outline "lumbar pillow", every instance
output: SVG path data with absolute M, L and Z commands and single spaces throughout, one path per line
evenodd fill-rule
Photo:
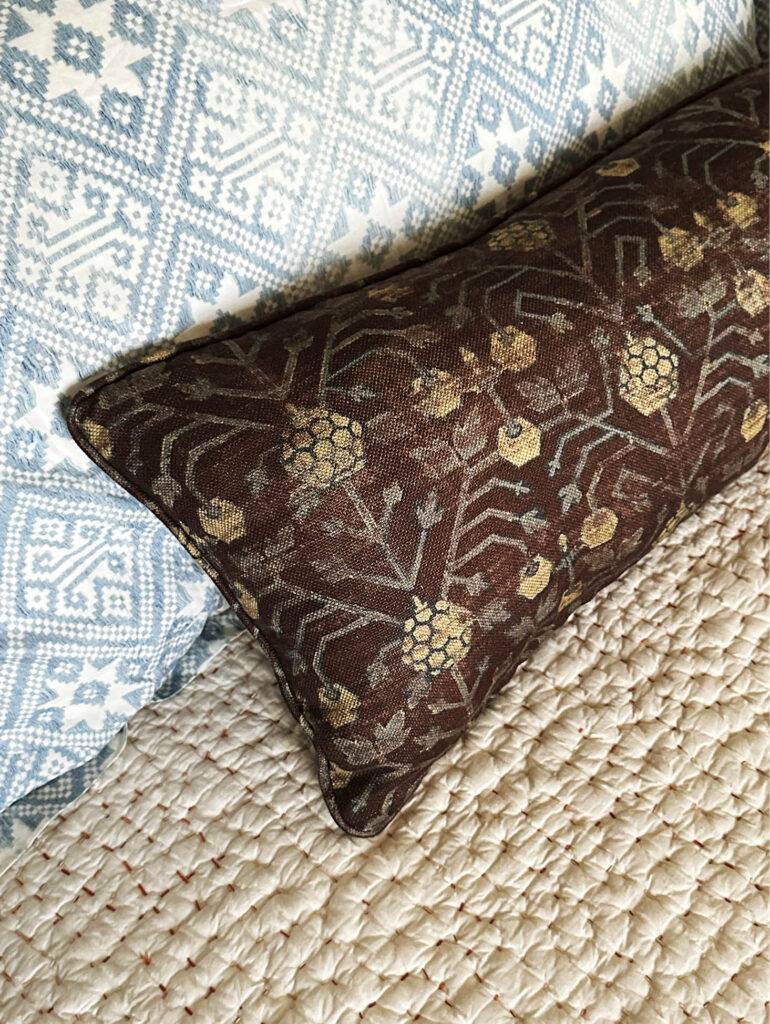
M 0 328 L 0 578 L 0 807 L 92 756 L 132 713 L 176 673 L 194 644 L 196 665 L 213 649 L 201 634 L 220 597 L 204 575 L 141 508 L 130 509 L 117 489 L 94 474 L 66 434 L 57 403 L 69 385 L 124 352 L 267 302 L 287 301 L 478 231 L 516 198 L 564 175 L 676 102 L 755 61 L 753 0 L 659 0 L 646 4 L 616 0 L 599 10 L 576 0 L 511 13 L 473 0 L 460 0 L 449 19 L 428 2 L 308 3 L 169 3 L 159 19 L 155 3 L 51 1 L 13 6 L 0 57 L 3 174 L 9 199 L 3 242 L 4 297 Z M 77 775 L 32 804 L 54 809 L 58 792 L 73 793 Z M 0 838 L 14 826 L 13 811 L 0 818 Z M 37 812 L 22 811 L 25 829 Z
M 694 508 L 758 458 L 767 436 L 767 84 L 765 70 L 750 72 L 680 111 L 476 242 L 428 264 L 238 335 L 191 343 L 178 352 L 100 378 L 80 391 L 69 412 L 70 429 L 84 450 L 171 528 L 270 651 L 288 703 L 315 743 L 323 792 L 335 819 L 352 834 L 369 835 L 381 830 L 409 797 L 432 761 L 451 745 L 547 631 L 635 561 Z

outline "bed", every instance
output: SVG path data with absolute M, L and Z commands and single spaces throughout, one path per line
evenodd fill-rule
M 180 694 L 144 708 L 131 724 L 128 743 L 93 786 L 43 830 L 0 880 L 0 999 L 7 1024 L 43 1019 L 102 1024 L 124 1021 L 291 1024 L 524 1022 L 573 1023 L 759 1022 L 768 984 L 767 901 L 761 884 L 767 836 L 768 468 L 765 463 L 734 483 L 548 638 L 457 747 L 433 767 L 420 794 L 389 829 L 372 840 L 350 839 L 332 825 L 315 782 L 312 754 L 282 701 L 276 680 L 256 642 L 244 633 Z

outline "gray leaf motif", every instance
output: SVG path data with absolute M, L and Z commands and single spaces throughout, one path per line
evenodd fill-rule
M 246 476 L 246 482 L 249 488 L 250 494 L 254 497 L 259 497 L 270 482 L 270 476 L 265 466 L 262 457 L 257 464 Z
M 384 662 L 380 660 L 376 659 L 366 668 L 366 675 L 371 687 L 375 688 L 389 678 L 389 672 Z
M 556 370 L 555 377 L 557 385 L 562 392 L 572 398 L 576 397 L 585 389 L 589 382 L 589 376 L 587 372 L 578 370 L 573 366 L 559 366 Z
M 293 550 L 295 540 L 293 524 L 288 524 L 279 529 L 279 530 L 273 538 L 269 538 L 265 543 L 264 552 L 266 557 L 273 558 L 279 555 Z
M 431 479 L 439 479 L 458 468 L 461 464 L 454 449 L 443 439 L 434 438 L 427 446 L 414 449 L 410 455 L 421 463 L 424 474 Z
M 441 521 L 444 515 L 444 511 L 438 500 L 437 492 L 433 488 L 422 502 L 418 502 L 415 509 L 417 520 L 424 529 L 429 529 Z
M 413 681 L 406 688 L 408 708 L 413 709 L 430 693 L 432 685 L 432 681 L 427 673 L 420 674 L 415 672 Z
M 381 755 L 386 755 L 404 744 L 407 734 L 404 728 L 405 718 L 404 710 L 399 710 L 384 726 L 378 722 L 375 726 L 375 741 L 377 752 Z
M 523 497 L 532 493 L 532 487 L 524 481 L 513 481 L 508 484 L 511 491 L 518 497 Z
M 347 397 L 359 404 L 362 402 L 378 398 L 378 394 L 375 390 L 362 384 L 357 384 L 346 390 Z
M 477 616 L 477 620 L 482 630 L 486 632 L 492 631 L 495 627 L 504 623 L 510 619 L 511 613 L 507 608 L 503 599 L 498 597 L 489 602 L 481 611 Z
M 386 412 L 369 420 L 367 424 L 366 433 L 367 440 L 379 443 L 397 442 L 409 434 L 410 429 L 401 419 L 391 412 Z
M 424 750 L 430 750 L 437 744 L 443 735 L 443 732 L 439 726 L 434 724 L 430 728 L 426 733 L 416 737 L 414 741 L 417 746 Z
M 679 311 L 685 317 L 691 319 L 705 312 L 713 310 L 726 295 L 727 288 L 723 279 L 716 275 L 707 281 L 698 289 L 691 289 L 685 292 L 679 303 Z
M 547 521 L 541 509 L 536 507 L 529 510 L 522 516 L 520 521 L 522 527 L 526 533 L 531 534 L 539 531 L 547 526 Z
M 487 434 L 481 428 L 481 416 L 477 407 L 470 414 L 462 424 L 457 425 L 454 429 L 452 437 L 455 449 L 462 459 L 469 460 L 485 447 L 487 440 Z
M 392 507 L 401 501 L 403 494 L 402 489 L 398 482 L 394 482 L 383 490 L 383 499 L 387 507 Z
M 346 526 L 340 518 L 336 516 L 331 516 L 321 523 L 321 527 L 326 535 L 332 537 L 339 537 L 344 531 Z
M 319 575 L 328 581 L 334 583 L 338 583 L 350 577 L 351 573 L 350 569 L 339 556 L 335 554 L 331 554 L 326 559 L 311 559 L 310 563 Z
M 295 542 L 294 529 L 290 523 L 283 527 L 271 538 L 267 537 L 261 550 L 250 548 L 245 549 L 238 561 L 242 569 L 256 575 L 260 578 L 278 578 L 292 562 L 295 556 Z
M 454 305 L 447 308 L 444 313 L 447 318 L 451 320 L 452 326 L 455 330 L 461 329 L 471 317 L 470 310 L 466 307 L 459 305 Z
M 531 616 L 527 616 L 517 620 L 509 627 L 505 631 L 505 635 L 516 642 L 534 634 L 536 627 L 535 622 Z
M 618 552 L 621 558 L 625 558 L 639 547 L 642 541 L 644 533 L 644 529 L 640 527 L 631 536 L 627 538 L 620 544 Z
M 582 497 L 582 491 L 574 482 L 564 486 L 558 493 L 558 496 L 561 500 L 561 509 L 562 513 L 568 512 L 571 507 L 581 501 Z
M 518 384 L 518 391 L 526 400 L 530 407 L 541 413 L 556 407 L 561 403 L 561 397 L 557 389 L 544 377 L 538 377 L 533 380 Z
M 566 331 L 571 329 L 575 325 L 566 316 L 562 311 L 560 311 L 551 315 L 550 322 L 552 328 L 558 331 Z
M 706 311 L 706 305 L 703 294 L 699 291 L 694 289 L 690 289 L 685 292 L 681 298 L 678 305 L 678 310 L 681 316 L 689 319 L 693 319 L 699 316 Z
M 472 596 L 478 596 L 490 586 L 489 581 L 485 574 L 479 571 L 472 576 L 463 580 L 462 582 L 467 592 Z
M 314 488 L 305 486 L 295 488 L 289 496 L 288 503 L 294 517 L 300 520 L 307 518 L 314 510 L 320 502 L 320 492 Z
M 376 755 L 376 750 L 374 745 L 371 741 L 362 738 L 348 739 L 337 737 L 334 741 L 335 748 L 343 757 L 347 763 L 354 765 L 360 765 L 371 763 Z
M 535 615 L 535 619 L 539 627 L 547 621 L 556 609 L 559 596 L 555 589 L 551 588 L 546 594 L 541 603 Z

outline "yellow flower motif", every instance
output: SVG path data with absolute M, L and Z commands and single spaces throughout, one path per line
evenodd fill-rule
M 741 433 L 745 441 L 749 441 L 759 434 L 765 424 L 768 413 L 768 406 L 763 400 L 758 399 L 754 401 L 745 409 L 741 427 Z
M 558 610 L 562 610 L 579 599 L 583 590 L 583 586 L 582 582 L 578 582 L 572 590 L 564 592 L 560 600 Z
M 533 251 L 544 248 L 551 244 L 555 238 L 549 223 L 541 218 L 531 220 L 517 220 L 510 222 L 491 234 L 488 241 L 488 246 L 494 250 L 504 250 L 519 249 L 525 251 Z
M 518 328 L 509 325 L 491 335 L 490 344 L 490 354 L 494 363 L 508 370 L 519 371 L 531 365 L 536 359 L 536 344 L 534 338 Z
M 457 379 L 447 371 L 439 369 L 432 369 L 412 381 L 414 395 L 424 394 L 424 398 L 420 403 L 420 408 L 424 415 L 436 418 L 442 418 L 459 407 L 462 397 L 462 388 Z
M 693 233 L 681 228 L 671 228 L 659 235 L 658 241 L 662 256 L 666 262 L 686 270 L 691 269 L 703 260 L 703 248 Z
M 619 374 L 619 392 L 621 397 L 644 415 L 648 416 L 661 409 L 678 394 L 678 356 L 652 337 L 641 337 L 629 331 L 626 335 Z
M 637 170 L 640 166 L 637 160 L 633 158 L 624 158 L 611 161 L 597 169 L 597 173 L 602 176 L 611 177 L 625 177 Z
M 518 589 L 518 594 L 530 600 L 538 596 L 550 581 L 553 565 L 550 560 L 541 555 L 535 555 L 520 571 Z
M 332 762 L 329 762 L 329 773 L 331 782 L 334 789 L 344 788 L 350 780 L 352 776 L 352 772 L 346 770 Z
M 749 196 L 738 192 L 730 192 L 726 199 L 717 201 L 717 205 L 723 217 L 731 221 L 741 228 L 745 229 L 756 223 L 758 206 L 756 200 Z
M 413 599 L 413 615 L 404 622 L 402 646 L 402 661 L 406 666 L 431 676 L 435 676 L 461 662 L 467 656 L 472 635 L 472 617 L 468 610 L 443 598 L 438 599 L 435 603 L 424 601 L 415 595 Z
M 767 309 L 770 298 L 770 283 L 765 275 L 755 269 L 751 269 L 746 272 L 735 276 L 734 282 L 736 297 L 739 304 L 746 312 L 753 316 Z
M 107 461 L 112 455 L 112 446 L 108 430 L 104 426 L 89 419 L 84 419 L 81 425 L 83 430 L 94 449 Z
M 285 470 L 303 482 L 319 489 L 327 489 L 345 480 L 364 466 L 364 454 L 361 424 L 357 421 L 322 407 L 300 409 L 289 405 L 288 410 L 292 423 L 292 429 L 287 432 L 283 445 L 281 457 Z
M 357 719 L 360 700 L 354 693 L 341 685 L 325 683 L 320 687 L 318 694 L 321 706 L 325 709 L 327 719 L 335 729 L 351 723 Z
M 243 511 L 239 506 L 224 498 L 213 498 L 207 504 L 206 508 L 199 511 L 198 515 L 203 530 L 208 534 L 226 543 L 230 543 L 245 535 L 245 521 Z
M 505 459 L 514 465 L 520 467 L 540 455 L 541 432 L 538 427 L 526 419 L 520 417 L 515 419 L 510 426 L 500 426 L 498 433 L 498 453 Z
M 581 530 L 581 539 L 589 548 L 595 548 L 608 542 L 614 535 L 618 522 L 618 517 L 614 511 L 606 506 L 594 511 L 584 519 Z

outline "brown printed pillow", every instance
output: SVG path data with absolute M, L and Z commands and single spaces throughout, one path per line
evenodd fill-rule
M 70 408 L 70 429 L 87 453 L 171 528 L 262 640 L 273 658 L 287 703 L 316 744 L 322 789 L 335 820 L 353 835 L 377 834 L 404 805 L 429 767 L 460 735 L 548 630 L 637 560 L 696 506 L 756 461 L 767 440 L 767 70 L 743 75 L 672 115 L 606 160 L 531 205 L 479 241 L 432 262 L 236 336 L 190 342 L 172 354 L 100 378 L 80 391 Z

